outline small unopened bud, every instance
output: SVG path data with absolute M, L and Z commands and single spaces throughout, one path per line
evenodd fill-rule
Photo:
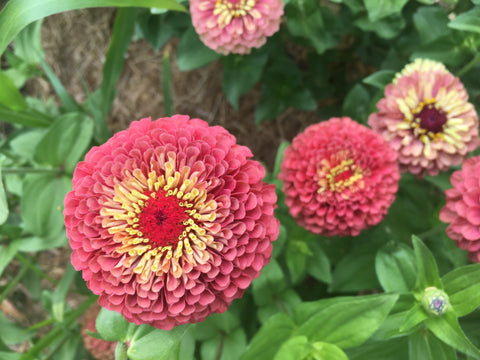
M 422 299 L 422 304 L 425 309 L 428 313 L 433 315 L 438 316 L 445 314 L 448 310 L 449 306 L 449 300 L 448 296 L 444 291 L 440 290 L 435 287 L 429 287 L 424 290 L 424 293 Z

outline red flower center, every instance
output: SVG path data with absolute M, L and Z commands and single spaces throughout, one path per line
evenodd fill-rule
M 447 117 L 445 113 L 438 110 L 432 105 L 427 105 L 429 106 L 424 106 L 417 116 L 420 118 L 420 127 L 430 132 L 435 133 L 439 133 L 443 131 L 443 126 L 447 121 Z
M 179 199 L 175 196 L 166 196 L 166 191 L 158 190 L 153 198 L 150 192 L 146 194 L 150 199 L 146 201 L 145 206 L 142 211 L 138 216 L 138 230 L 143 233 L 143 237 L 149 240 L 158 247 L 163 247 L 171 245 L 174 246 L 179 240 L 180 235 L 184 232 L 186 228 L 185 224 L 188 220 L 189 216 L 185 211 L 186 209 L 179 204 Z
M 353 174 L 353 173 L 350 168 L 344 168 L 340 173 L 335 176 L 334 177 L 334 182 L 336 183 L 340 181 L 342 181 L 342 182 L 350 178 Z

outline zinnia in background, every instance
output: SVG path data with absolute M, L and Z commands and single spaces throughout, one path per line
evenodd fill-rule
M 441 210 L 439 215 L 440 220 L 449 224 L 446 230 L 447 234 L 459 247 L 468 251 L 470 260 L 476 262 L 480 262 L 480 162 L 480 156 L 467 159 L 462 165 L 462 169 L 454 172 L 450 179 L 453 188 L 446 190 L 446 204 Z
M 385 89 L 385 97 L 377 103 L 378 112 L 370 115 L 368 122 L 371 127 L 382 135 L 398 153 L 398 159 L 401 172 L 410 172 L 419 177 L 427 175 L 436 175 L 441 171 L 447 171 L 451 165 L 459 165 L 466 158 L 467 154 L 478 146 L 478 117 L 472 104 L 468 102 L 468 94 L 459 79 L 453 75 L 440 63 L 430 60 L 418 59 L 407 65 Z
M 282 0 L 190 0 L 190 9 L 193 25 L 200 38 L 205 45 L 219 53 L 226 55 L 230 53 L 246 54 L 250 53 L 251 48 L 259 48 L 266 42 L 266 38 L 277 32 L 279 28 L 284 5 Z
M 291 214 L 301 226 L 312 232 L 328 236 L 358 235 L 362 230 L 378 223 L 383 219 L 394 199 L 398 187 L 399 173 L 396 154 L 379 134 L 347 117 L 335 118 L 307 127 L 305 131 L 294 138 L 291 145 L 286 148 L 279 177 L 283 182 L 283 187 L 286 197 L 285 201 Z
M 163 329 L 190 322 L 202 321 L 211 313 L 225 311 L 233 299 L 240 297 L 270 258 L 272 247 L 271 242 L 278 237 L 279 223 L 273 216 L 276 200 L 275 187 L 262 182 L 266 170 L 259 162 L 251 160 L 252 152 L 246 147 L 237 145 L 235 137 L 219 126 L 211 127 L 204 121 L 179 115 L 154 121 L 147 119 L 132 123 L 128 129 L 117 133 L 102 146 L 91 148 L 84 161 L 78 164 L 73 177 L 73 190 L 66 195 L 64 214 L 67 233 L 73 251 L 71 261 L 75 268 L 82 271 L 88 287 L 99 296 L 99 303 L 108 309 L 122 313 L 127 320 L 137 324 L 144 323 Z

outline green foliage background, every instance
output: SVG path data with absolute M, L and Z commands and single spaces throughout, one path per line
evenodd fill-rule
M 87 290 L 80 275 L 68 264 L 59 283 L 41 270 L 37 260 L 43 251 L 67 245 L 63 223 L 63 198 L 71 188 L 71 177 L 76 164 L 91 146 L 101 144 L 111 135 L 106 120 L 113 104 L 125 54 L 134 34 L 145 38 L 155 50 L 162 48 L 172 36 L 181 38 L 176 55 L 178 68 L 187 72 L 220 58 L 223 68 L 223 89 L 229 102 L 238 110 L 238 98 L 260 82 L 262 93 L 254 112 L 257 124 L 276 118 L 288 107 L 317 111 L 319 120 L 344 114 L 364 124 L 396 72 L 418 56 L 443 62 L 463 82 L 477 111 L 480 107 L 480 0 L 383 0 L 285 0 L 285 15 L 280 31 L 268 40 L 266 45 L 246 56 L 235 55 L 221 56 L 202 45 L 191 24 L 187 4 L 169 0 L 9 0 L 0 13 L 0 50 L 6 65 L 0 72 L 0 120 L 6 123 L 0 142 L 0 277 L 11 262 L 19 263 L 19 272 L 0 288 L 0 302 L 12 295 L 13 288 L 21 284 L 50 316 L 27 329 L 0 315 L 0 360 L 50 359 L 63 360 L 89 358 L 81 342 L 78 319 L 97 298 Z M 221 359 L 225 360 L 272 359 L 381 360 L 480 359 L 480 311 L 480 264 L 469 264 L 465 252 L 455 247 L 438 218 L 451 172 L 420 180 L 408 175 L 402 176 L 397 198 L 384 222 L 354 238 L 323 238 L 298 227 L 288 213 L 277 177 L 285 144 L 279 147 L 275 168 L 266 180 L 277 185 L 279 200 L 277 215 L 282 224 L 271 261 L 241 299 L 234 302 L 228 312 L 211 316 L 205 322 L 166 331 L 130 324 L 114 312 L 102 311 L 97 321 L 97 337 L 118 342 L 116 359 Z M 76 102 L 45 61 L 40 39 L 41 19 L 55 13 L 83 8 L 105 6 L 118 7 L 109 50 L 106 55 L 102 84 L 81 103 Z M 42 76 L 53 85 L 61 104 L 23 96 L 21 90 L 27 78 Z M 451 306 L 444 316 L 429 315 L 420 304 L 424 289 L 433 285 L 448 294 Z M 71 295 L 84 295 L 84 302 L 72 309 L 65 300 Z M 171 100 L 169 76 L 164 76 L 164 97 Z M 165 54 L 162 73 L 169 74 L 170 58 Z M 15 353 L 15 345 L 27 342 L 28 350 Z M 53 290 L 41 288 L 41 280 L 49 282 Z M 172 115 L 167 99 L 166 115 Z M 297 51 L 305 56 L 291 56 Z

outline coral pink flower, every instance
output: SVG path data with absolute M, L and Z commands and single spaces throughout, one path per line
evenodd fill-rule
M 333 118 L 328 121 L 309 126 L 305 131 L 294 138 L 292 144 L 285 150 L 279 178 L 283 180 L 283 187 L 286 197 L 285 201 L 291 214 L 301 226 L 312 232 L 327 236 L 338 235 L 357 235 L 364 229 L 381 222 L 395 198 L 399 179 L 399 172 L 395 153 L 379 134 L 353 121 L 349 117 L 342 118 Z
M 270 258 L 273 240 L 278 236 L 279 224 L 273 215 L 276 199 L 274 186 L 261 182 L 266 172 L 261 163 L 248 159 L 253 155 L 248 148 L 236 144 L 235 137 L 219 126 L 211 127 L 204 121 L 179 115 L 154 121 L 147 119 L 132 123 L 128 130 L 119 132 L 103 145 L 90 150 L 84 162 L 78 164 L 73 177 L 73 190 L 66 195 L 64 215 L 67 234 L 73 251 L 71 261 L 75 268 L 82 271 L 88 287 L 96 294 L 100 294 L 99 303 L 108 309 L 122 313 L 127 320 L 137 324 L 144 323 L 163 329 L 190 322 L 202 321 L 211 313 L 225 311 L 233 299 L 240 297 Z
M 95 359 L 100 360 L 114 360 L 115 354 L 116 342 L 110 342 L 102 339 L 98 339 L 91 336 L 87 333 L 87 330 L 96 333 L 96 319 L 101 308 L 97 303 L 89 308 L 85 314 L 81 331 L 81 336 L 85 347 Z
M 410 172 L 419 177 L 426 175 L 435 175 L 442 171 L 446 171 L 452 165 L 458 165 L 466 158 L 467 154 L 478 146 L 478 117 L 472 104 L 468 102 L 468 94 L 459 79 L 447 71 L 443 64 L 430 60 L 418 59 L 406 66 L 396 77 L 393 83 L 388 85 L 385 90 L 385 97 L 377 103 L 379 112 L 370 115 L 368 122 L 371 127 L 382 135 L 398 153 L 398 159 L 401 172 Z
M 280 19 L 283 14 L 283 9 L 284 5 L 282 0 L 190 0 L 190 9 L 193 25 L 204 44 L 214 50 L 225 55 L 231 53 L 248 54 L 253 47 L 257 48 L 262 46 L 266 42 L 266 38 L 272 35 L 279 30 Z
M 467 159 L 462 165 L 462 169 L 454 172 L 450 179 L 453 188 L 446 191 L 446 204 L 441 210 L 439 216 L 441 221 L 449 223 L 446 231 L 448 236 L 462 249 L 468 250 L 470 259 L 475 262 L 480 262 L 480 184 L 479 180 L 480 176 L 480 156 Z

